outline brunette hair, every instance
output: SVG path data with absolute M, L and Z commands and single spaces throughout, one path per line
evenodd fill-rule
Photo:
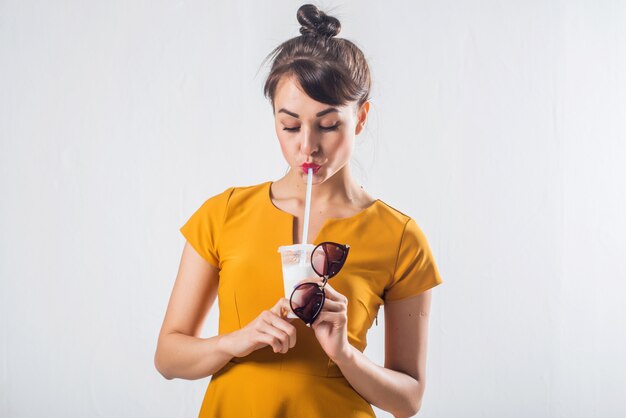
M 299 30 L 301 35 L 287 40 L 274 49 L 263 62 L 272 59 L 271 69 L 264 86 L 264 96 L 269 99 L 274 113 L 274 101 L 277 84 L 283 76 L 294 76 L 307 95 L 316 101 L 330 105 L 342 106 L 353 101 L 357 101 L 357 109 L 370 98 L 371 80 L 369 67 L 362 51 L 349 40 L 335 37 L 340 31 L 341 25 L 338 19 L 325 13 L 312 4 L 305 4 L 297 10 L 297 19 L 301 26 Z

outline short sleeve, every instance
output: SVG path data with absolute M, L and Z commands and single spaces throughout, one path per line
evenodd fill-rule
M 230 197 L 234 190 L 234 186 L 222 192 L 207 199 L 191 216 L 187 221 L 179 230 L 194 249 L 210 264 L 219 269 L 219 263 L 218 242 Z
M 386 287 L 383 299 L 386 301 L 393 301 L 402 299 L 419 294 L 443 282 L 442 281 L 436 264 L 426 237 L 421 229 L 411 217 L 405 225 L 401 240 L 394 273 L 390 284 Z

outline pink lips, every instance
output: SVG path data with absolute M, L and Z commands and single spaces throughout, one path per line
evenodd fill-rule
M 313 169 L 313 174 L 316 174 L 321 167 L 321 166 L 316 164 L 310 163 L 305 163 L 301 165 L 302 171 L 306 174 L 308 174 L 308 169 L 311 168 Z

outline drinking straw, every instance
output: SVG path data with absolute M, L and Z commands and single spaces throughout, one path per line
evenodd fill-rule
M 311 193 L 312 185 L 312 168 L 309 168 L 307 175 L 307 185 L 305 203 L 305 210 L 303 228 L 302 240 L 302 244 L 307 244 L 308 236 L 310 208 Z M 300 261 L 300 265 L 305 265 L 307 261 L 306 259 L 306 252 L 303 247 L 301 254 Z

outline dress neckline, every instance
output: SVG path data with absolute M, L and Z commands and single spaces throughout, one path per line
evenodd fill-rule
M 342 218 L 326 218 L 322 226 L 319 231 L 318 235 L 311 243 L 317 242 L 323 231 L 329 223 L 351 220 L 357 219 L 373 209 L 377 204 L 381 202 L 381 199 L 376 199 L 367 207 L 361 210 L 355 214 L 351 216 Z M 272 200 L 271 195 L 271 186 L 273 183 L 273 181 L 269 181 L 265 183 L 266 187 L 266 192 L 265 197 L 270 206 L 276 211 L 284 216 L 288 216 L 295 223 L 296 216 L 277 207 Z M 296 244 L 295 242 L 292 244 Z M 293 242 L 293 235 L 292 240 Z

